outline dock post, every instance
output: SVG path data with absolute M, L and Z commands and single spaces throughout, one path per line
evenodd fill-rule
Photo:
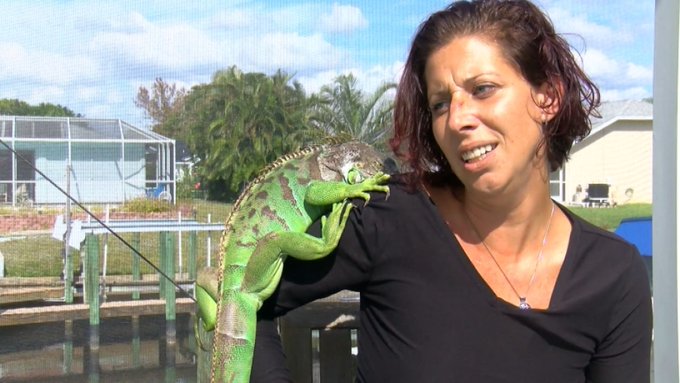
M 132 316 L 132 333 L 133 337 L 132 342 L 132 365 L 135 369 L 141 367 L 141 360 L 140 356 L 141 352 L 140 326 L 140 317 L 137 315 Z
M 98 237 L 94 234 L 86 234 L 86 248 L 87 253 L 85 263 L 86 261 L 85 291 L 87 302 L 89 305 L 89 319 L 90 325 L 99 325 L 99 242 Z
M 167 261 L 166 257 L 167 251 L 166 247 L 167 243 L 167 239 L 168 233 L 161 231 L 159 234 L 159 247 L 158 251 L 159 257 L 159 268 L 166 274 L 167 267 L 166 263 Z M 161 275 L 159 275 L 159 299 L 165 299 L 166 283 L 166 279 Z
M 74 336 L 73 327 L 73 320 L 67 320 L 63 323 L 65 324 L 65 341 L 63 347 L 63 367 L 62 372 L 66 375 L 70 375 L 73 370 L 73 357 L 74 353 L 73 340 Z
M 163 296 L 165 300 L 166 328 L 166 334 L 169 343 L 174 343 L 176 335 L 175 321 L 176 319 L 176 296 L 175 285 L 166 280 Z M 167 232 L 163 232 L 164 252 L 160 255 L 165 261 L 163 262 L 164 266 L 163 270 L 166 275 L 171 278 L 175 279 L 175 249 L 174 236 Z
M 85 268 L 85 289 L 87 300 L 89 307 L 89 347 L 86 356 L 85 367 L 88 372 L 89 382 L 99 382 L 99 326 L 100 322 L 99 307 L 100 298 L 99 297 L 99 241 L 96 235 L 91 233 L 86 235 L 85 244 L 86 249 Z
M 137 281 L 141 280 L 140 260 L 138 255 L 133 251 L 131 251 L 132 260 L 132 273 L 133 281 Z M 140 233 L 132 233 L 131 244 L 133 248 L 139 251 L 140 241 Z M 132 300 L 140 300 L 140 292 L 138 287 L 132 292 Z
M 197 276 L 197 231 L 193 231 L 189 233 L 188 242 L 188 251 L 189 251 L 187 268 L 188 274 L 190 280 L 195 281 Z
M 65 242 L 63 253 L 64 251 L 64 300 L 66 304 L 72 304 L 74 297 L 74 288 L 73 283 L 74 279 L 73 262 L 73 255 L 69 248 L 69 244 Z

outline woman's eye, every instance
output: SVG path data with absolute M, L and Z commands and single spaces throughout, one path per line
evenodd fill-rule
M 481 84 L 483 85 L 478 85 L 473 88 L 473 92 L 472 92 L 475 97 L 479 97 L 481 98 L 486 97 L 491 95 L 491 93 L 497 88 L 493 85 L 489 84 Z
M 430 108 L 432 113 L 434 114 L 438 114 L 443 112 L 447 110 L 449 106 L 449 102 L 447 101 L 440 101 L 442 102 L 437 102 L 432 104 Z

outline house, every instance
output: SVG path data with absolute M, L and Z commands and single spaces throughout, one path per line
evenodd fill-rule
M 573 198 L 580 187 L 584 192 L 601 193 L 612 203 L 620 204 L 627 203 L 652 203 L 652 185 L 653 105 L 645 101 L 626 100 L 601 103 L 600 111 L 601 118 L 592 118 L 592 131 L 587 137 L 573 145 L 568 161 L 562 169 L 551 174 L 551 191 L 553 198 L 568 204 L 577 202 Z M 594 190 L 587 190 L 589 186 Z
M 175 141 L 148 130 L 137 128 L 120 120 L 52 117 L 0 116 L 0 139 L 13 150 L 0 145 L 0 203 L 14 206 L 26 204 L 64 204 L 67 198 L 49 181 L 55 182 L 62 190 L 69 190 L 74 199 L 83 204 L 121 203 L 127 200 L 142 197 L 154 197 L 162 193 L 170 199 L 175 195 Z

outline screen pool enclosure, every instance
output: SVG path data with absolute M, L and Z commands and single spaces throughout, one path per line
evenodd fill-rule
M 173 201 L 176 194 L 175 175 L 175 141 L 146 129 L 140 129 L 118 119 L 100 119 L 52 117 L 0 116 L 0 138 L 11 150 L 0 144 L 0 204 L 13 206 L 55 204 L 64 204 L 67 198 L 47 181 L 48 177 L 82 203 L 120 203 L 137 198 L 155 198 Z

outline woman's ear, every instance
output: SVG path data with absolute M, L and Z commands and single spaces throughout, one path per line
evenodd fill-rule
M 535 100 L 537 105 L 541 110 L 541 114 L 545 122 L 551 120 L 556 115 L 560 108 L 561 101 L 561 97 L 563 93 L 563 84 L 559 81 L 555 81 L 553 82 L 545 82 L 539 87 L 535 94 Z

